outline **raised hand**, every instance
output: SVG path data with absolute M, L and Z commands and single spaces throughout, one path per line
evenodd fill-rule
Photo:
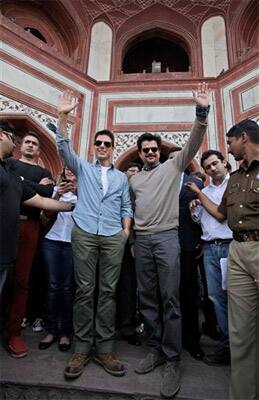
M 59 96 L 59 100 L 57 108 L 58 114 L 68 114 L 77 107 L 78 103 L 78 99 L 74 102 L 73 92 L 70 90 L 66 90 Z
M 208 88 L 208 84 L 204 82 L 200 83 L 198 85 L 197 91 L 193 91 L 193 96 L 194 100 L 198 106 L 204 107 L 208 107 L 210 100 L 210 95 L 209 97 L 210 91 Z

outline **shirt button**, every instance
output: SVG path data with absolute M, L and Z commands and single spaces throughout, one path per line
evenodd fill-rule
M 243 206 L 244 205 L 240 204 L 240 208 L 243 208 Z
M 237 222 L 240 224 L 242 224 L 244 222 L 240 220 L 240 221 Z

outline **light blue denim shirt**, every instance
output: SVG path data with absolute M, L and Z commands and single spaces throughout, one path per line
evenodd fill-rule
M 131 218 L 133 216 L 127 176 L 112 165 L 107 172 L 107 176 L 109 185 L 105 196 L 103 193 L 101 174 L 101 166 L 99 162 L 89 163 L 80 159 L 71 148 L 70 139 L 64 139 L 57 129 L 56 138 L 57 148 L 60 155 L 69 169 L 74 173 L 77 178 L 78 188 L 78 200 L 75 208 L 73 212 L 73 217 L 77 225 L 83 230 L 89 233 L 106 236 L 110 236 L 119 232 L 122 228 L 122 218 L 127 217 Z

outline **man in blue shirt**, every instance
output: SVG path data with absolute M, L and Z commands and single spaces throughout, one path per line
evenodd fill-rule
M 114 135 L 108 130 L 96 132 L 94 141 L 96 162 L 89 163 L 80 159 L 74 152 L 71 147 L 67 132 L 67 116 L 75 107 L 71 92 L 67 91 L 60 96 L 58 108 L 59 122 L 59 128 L 56 135 L 57 148 L 67 167 L 76 175 L 78 184 L 78 200 L 73 215 L 75 226 L 72 233 L 72 245 L 74 260 L 76 287 L 76 295 L 74 307 L 74 319 L 75 351 L 66 368 L 64 374 L 66 378 L 72 379 L 80 376 L 89 360 L 89 354 L 95 344 L 95 351 L 94 360 L 99 364 L 109 373 L 115 376 L 122 376 L 126 372 L 123 366 L 112 351 L 115 334 L 115 290 L 119 278 L 124 247 L 130 232 L 132 213 L 128 184 L 126 175 L 114 168 L 111 162 L 114 146 Z M 94 298 L 97 268 L 97 262 L 99 266 L 98 273 L 98 285 L 99 291 L 94 324 Z

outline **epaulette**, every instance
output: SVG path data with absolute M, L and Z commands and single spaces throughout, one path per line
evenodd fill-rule
M 238 169 L 234 171 L 229 174 L 230 176 L 240 171 L 240 168 L 238 168 Z

